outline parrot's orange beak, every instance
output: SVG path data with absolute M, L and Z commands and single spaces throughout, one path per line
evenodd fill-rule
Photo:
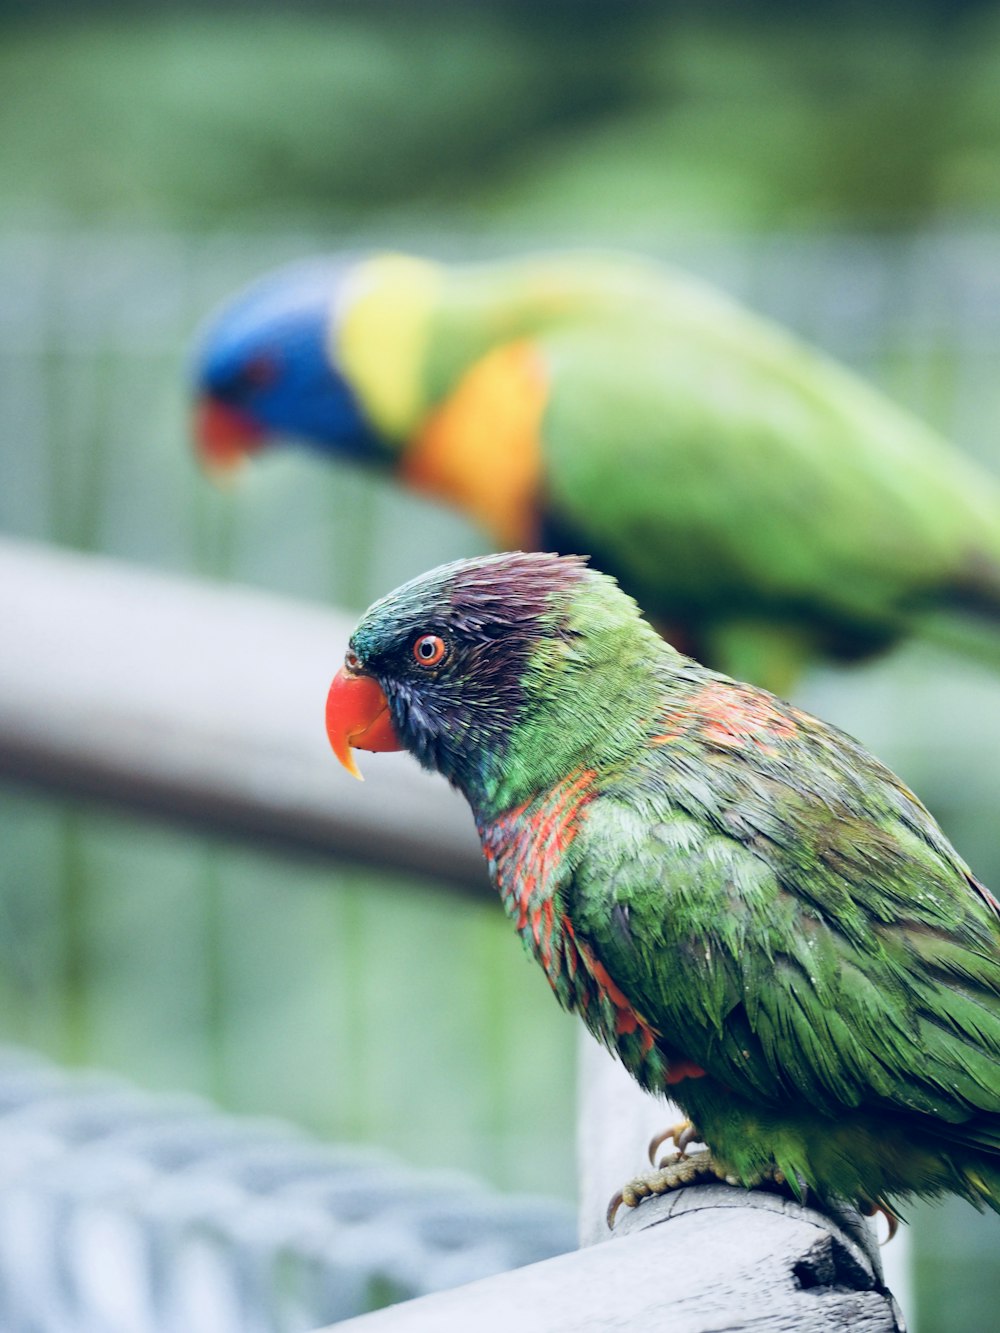
M 194 411 L 193 430 L 196 449 L 201 464 L 211 476 L 231 476 L 249 454 L 256 452 L 262 445 L 265 432 L 254 420 L 237 409 L 208 396 L 204 396 L 197 401 Z
M 385 694 L 375 679 L 342 668 L 331 683 L 326 705 L 326 729 L 333 750 L 344 767 L 355 777 L 363 780 L 351 751 L 356 748 L 377 752 L 399 750 L 403 748 L 394 730 Z

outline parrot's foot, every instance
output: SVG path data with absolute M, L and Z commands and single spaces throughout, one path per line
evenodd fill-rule
M 880 1214 L 884 1217 L 888 1230 L 886 1237 L 880 1244 L 885 1246 L 895 1237 L 900 1225 L 900 1219 L 890 1207 L 882 1201 L 877 1202 L 865 1202 L 859 1204 L 859 1210 L 864 1216 L 874 1217 Z
M 619 1209 L 623 1204 L 633 1208 L 652 1195 L 664 1194 L 701 1181 L 713 1181 L 750 1188 L 767 1180 L 779 1185 L 786 1185 L 786 1176 L 775 1166 L 763 1170 L 753 1180 L 741 1179 L 727 1172 L 707 1149 L 689 1155 L 680 1152 L 672 1159 L 667 1159 L 657 1168 L 634 1178 L 615 1194 L 608 1205 L 607 1216 L 608 1228 L 612 1228 Z M 660 1145 L 655 1139 L 650 1146 L 653 1151 Z M 687 1142 L 693 1141 L 697 1136 L 693 1132 Z M 671 1136 L 666 1134 L 661 1137 L 660 1142 Z M 678 1126 L 682 1136 L 687 1131 Z
M 657 1154 L 662 1145 L 668 1140 L 672 1140 L 677 1154 L 683 1158 L 690 1143 L 700 1141 L 700 1134 L 689 1119 L 685 1119 L 658 1134 L 652 1138 L 648 1146 L 648 1157 L 651 1164 L 657 1166 L 665 1164 L 657 1161 Z

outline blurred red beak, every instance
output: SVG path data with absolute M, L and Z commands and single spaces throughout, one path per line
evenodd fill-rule
M 355 777 L 363 780 L 351 751 L 356 748 L 377 752 L 399 750 L 403 747 L 394 730 L 384 692 L 374 678 L 353 673 L 342 667 L 332 682 L 326 704 L 326 729 L 333 750 L 344 767 Z
M 199 399 L 195 405 L 193 427 L 196 450 L 202 465 L 211 475 L 231 475 L 243 462 L 248 455 L 257 451 L 262 445 L 265 432 L 252 418 L 232 407 L 206 396 Z

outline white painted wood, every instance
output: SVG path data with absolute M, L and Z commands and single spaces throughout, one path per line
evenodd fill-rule
M 777 1333 L 827 1333 L 834 1329 L 850 1329 L 855 1333 L 900 1333 L 902 1326 L 891 1298 L 880 1284 L 868 1250 L 849 1231 L 827 1217 L 773 1195 L 718 1186 L 702 1186 L 644 1204 L 629 1216 L 627 1227 L 610 1242 L 336 1324 L 337 1333 L 547 1333 L 607 1333 L 611 1330 L 661 1329 L 676 1333 L 705 1333 L 752 1328 Z
M 582 1028 L 578 1045 L 579 1104 L 577 1146 L 579 1192 L 578 1215 L 580 1245 L 591 1245 L 609 1237 L 605 1218 L 608 1202 L 623 1184 L 649 1167 L 647 1148 L 652 1137 L 683 1118 L 683 1113 L 672 1103 L 644 1092 L 625 1070 L 586 1030 Z
M 238 587 L 169 577 L 103 558 L 72 554 L 33 544 L 1 540 L 0 553 L 0 772 L 99 797 L 107 797 L 220 829 L 282 839 L 382 865 L 430 873 L 438 880 L 490 890 L 469 809 L 442 779 L 423 773 L 407 755 L 361 755 L 365 788 L 340 768 L 325 739 L 324 706 L 329 682 L 341 663 L 352 622 L 339 613 Z

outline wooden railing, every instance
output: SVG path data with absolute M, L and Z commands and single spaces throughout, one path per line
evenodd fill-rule
M 464 890 L 489 890 L 484 864 L 467 806 L 442 780 L 424 773 L 404 755 L 381 756 L 377 762 L 377 794 L 347 779 L 332 759 L 323 729 L 326 688 L 343 657 L 352 623 L 338 613 L 227 585 L 166 577 L 103 558 L 79 556 L 32 544 L 0 539 L 0 614 L 4 643 L 0 658 L 0 773 L 148 810 L 162 817 L 420 872 Z

